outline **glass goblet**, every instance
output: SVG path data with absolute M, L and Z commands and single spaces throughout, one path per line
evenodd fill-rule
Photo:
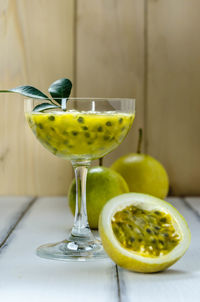
M 100 241 L 95 238 L 90 229 L 88 222 L 86 204 L 86 186 L 87 172 L 92 160 L 101 158 L 116 148 L 125 138 L 133 122 L 135 115 L 135 99 L 86 98 L 71 98 L 67 100 L 67 105 L 63 107 L 64 101 L 61 107 L 40 111 L 34 111 L 35 106 L 47 103 L 47 100 L 29 99 L 25 99 L 25 115 L 28 123 L 31 129 L 37 138 L 44 147 L 56 156 L 71 161 L 75 173 L 76 185 L 76 206 L 74 224 L 68 238 L 60 242 L 42 245 L 37 250 L 37 255 L 45 258 L 74 261 L 75 260 L 82 261 L 98 259 L 106 257 Z

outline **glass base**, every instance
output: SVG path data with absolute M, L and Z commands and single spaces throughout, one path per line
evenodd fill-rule
M 36 251 L 37 255 L 40 257 L 50 259 L 65 261 L 91 261 L 104 259 L 108 258 L 106 254 L 103 249 L 103 247 L 100 241 L 96 239 L 95 240 L 84 242 L 86 241 L 78 241 L 80 242 L 69 240 L 64 240 L 60 242 L 50 244 L 46 244 L 39 247 Z

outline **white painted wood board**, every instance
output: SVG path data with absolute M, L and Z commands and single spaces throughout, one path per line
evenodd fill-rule
M 185 200 L 191 207 L 195 212 L 197 212 L 198 215 L 200 215 L 200 197 L 186 197 Z
M 64 239 L 67 230 L 73 224 L 73 218 L 67 205 L 67 199 L 64 197 L 50 197 L 46 198 L 39 198 L 25 214 L 9 237 L 7 244 L 0 251 L 0 301 L 33 301 L 75 301 L 128 302 L 136 301 L 139 302 L 147 301 L 151 302 L 180 301 L 199 301 L 200 297 L 199 291 L 200 277 L 200 249 L 199 234 L 200 222 L 198 214 L 192 208 L 193 203 L 197 210 L 198 199 L 190 198 L 181 199 L 175 198 L 168 199 L 181 213 L 187 219 L 192 235 L 192 240 L 191 245 L 188 251 L 182 259 L 166 271 L 158 274 L 142 274 L 126 271 L 122 268 L 118 268 L 118 276 L 116 273 L 116 267 L 110 260 L 106 260 L 86 263 L 64 262 L 42 259 L 36 256 L 35 251 L 36 247 L 44 243 L 53 242 Z M 13 207 L 9 207 L 7 201 L 7 217 L 10 219 L 3 218 L 7 225 L 14 220 L 8 217 L 15 217 L 15 213 L 22 208 L 22 201 L 27 202 L 27 198 L 21 199 L 15 208 L 17 198 L 11 198 L 10 204 L 13 203 Z M 3 212 L 1 207 L 0 216 L 0 221 L 3 216 Z M 0 228 L 3 224 L 3 219 L 0 226 Z
M 60 197 L 53 197 L 49 198 L 39 198 L 36 202 L 26 214 L 12 234 L 8 245 L 1 251 L 0 258 L 0 301 L 4 301 L 8 302 L 13 301 L 38 301 L 58 302 L 67 301 L 93 301 L 117 301 L 117 284 L 115 280 L 115 266 L 109 259 L 96 262 L 85 263 L 63 262 L 43 259 L 36 256 L 35 249 L 40 245 L 44 243 L 58 241 L 64 239 L 68 228 L 72 226 L 73 220 L 72 216 L 67 206 L 67 199 Z
M 4 196 L 0 196 L 0 246 L 6 237 L 8 233 L 18 220 L 24 210 L 25 210 L 29 203 L 32 199 L 31 197 L 20 197 Z

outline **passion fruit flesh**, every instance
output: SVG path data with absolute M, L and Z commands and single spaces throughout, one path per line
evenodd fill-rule
M 130 206 L 120 211 L 116 212 L 112 219 L 112 228 L 115 235 L 117 239 L 123 247 L 132 251 L 140 253 L 140 255 L 148 257 L 155 257 L 163 255 L 169 252 L 178 244 L 180 240 L 180 236 L 173 226 L 171 217 L 170 215 L 160 211 L 149 211 L 140 209 L 134 206 Z
M 99 230 L 103 246 L 106 252 L 115 263 L 124 268 L 133 271 L 147 273 L 162 271 L 173 264 L 184 255 L 190 244 L 191 236 L 187 223 L 182 215 L 169 203 L 150 195 L 138 193 L 127 193 L 116 197 L 110 200 L 104 207 L 101 213 L 99 221 Z M 135 213 L 134 216 L 131 211 Z M 151 234 L 149 230 L 153 232 Z

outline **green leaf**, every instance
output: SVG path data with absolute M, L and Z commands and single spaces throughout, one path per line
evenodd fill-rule
M 58 106 L 53 104 L 47 103 L 43 103 L 38 105 L 32 110 L 36 112 L 41 112 L 48 109 L 61 108 Z
M 51 101 L 47 96 L 37 89 L 31 86 L 20 86 L 15 88 L 7 90 L 0 90 L 0 93 L 18 93 L 20 94 L 31 98 L 46 99 Z
M 62 103 L 62 99 L 67 99 L 71 93 L 72 85 L 71 81 L 69 79 L 63 78 L 64 79 L 60 79 L 52 83 L 48 90 L 54 100 L 55 100 L 60 104 Z

